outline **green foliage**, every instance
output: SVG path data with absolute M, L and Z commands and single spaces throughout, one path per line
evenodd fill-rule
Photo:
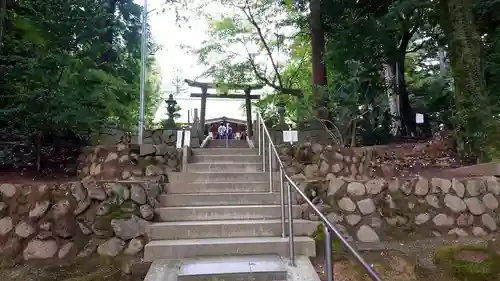
M 202 43 L 201 47 L 191 51 L 199 57 L 199 61 L 207 66 L 206 75 L 211 77 L 220 83 L 263 83 L 280 93 L 285 88 L 290 87 L 290 81 L 281 78 L 281 74 L 288 62 L 287 57 L 293 54 L 289 45 L 293 43 L 296 35 L 293 24 L 290 20 L 296 17 L 297 12 L 292 10 L 283 10 L 279 2 L 266 0 L 239 1 L 235 0 L 221 0 L 220 5 L 227 9 L 232 9 L 233 13 L 222 17 L 217 14 L 204 13 L 203 15 L 210 24 L 209 34 L 210 39 Z
M 11 2 L 7 9 L 6 17 L 4 22 L 5 34 L 2 40 L 0 63 L 0 124 L 11 132 L 15 132 L 23 138 L 38 135 L 57 135 L 63 131 L 70 130 L 85 137 L 112 121 L 123 128 L 128 129 L 137 124 L 139 92 L 140 54 L 140 18 L 141 8 L 131 0 L 109 0 L 104 4 L 97 0 L 69 1 L 56 0 L 38 1 L 27 0 Z M 149 56 L 148 63 L 149 72 L 146 90 L 146 112 L 149 119 L 154 112 L 150 110 L 158 98 L 158 76 L 152 68 L 155 60 Z M 156 47 L 151 41 L 148 48 L 152 53 Z
M 411 53 L 407 55 L 406 82 L 409 90 L 412 94 L 413 105 L 417 112 L 428 113 L 431 119 L 432 127 L 437 127 L 441 123 L 445 124 L 450 130 L 453 126 L 452 120 L 453 98 L 453 81 L 448 71 L 444 77 L 440 72 L 439 65 L 429 65 L 425 63 L 429 53 L 423 51 L 416 53 Z
M 445 1 L 461 8 L 460 3 L 452 0 L 434 1 L 421 0 L 375 1 L 334 1 L 322 1 L 322 21 L 325 37 L 324 61 L 328 76 L 328 84 L 320 98 L 328 104 L 329 118 L 325 123 L 338 142 L 345 145 L 367 145 L 388 143 L 393 138 L 389 134 L 390 124 L 396 121 L 404 122 L 405 132 L 428 137 L 443 124 L 457 133 L 459 142 L 472 154 L 496 154 L 500 145 L 495 140 L 499 125 L 498 118 L 500 97 L 498 93 L 500 68 L 500 17 L 494 13 L 500 6 L 497 0 L 474 0 L 474 5 L 453 14 L 458 20 L 453 21 L 438 4 Z M 270 127 L 278 122 L 277 103 L 285 103 L 287 120 L 297 123 L 308 123 L 314 115 L 317 99 L 313 99 L 311 60 L 312 55 L 307 1 L 221 0 L 220 4 L 235 11 L 230 15 L 205 15 L 211 24 L 210 39 L 194 52 L 207 67 L 207 74 L 223 84 L 232 82 L 241 83 L 259 81 L 273 89 L 271 93 L 255 103 Z M 414 116 L 416 112 L 426 114 L 429 118 L 423 126 L 415 125 Z M 395 104 L 388 96 L 396 92 L 400 97 L 398 104 L 400 118 L 392 113 Z M 302 96 L 290 95 L 290 89 L 298 89 Z M 475 29 L 479 30 L 477 35 L 464 33 Z M 457 47 L 468 52 L 455 54 Z M 383 71 L 386 65 L 394 77 Z M 442 53 L 448 59 L 440 61 Z M 247 51 L 238 54 L 237 49 Z

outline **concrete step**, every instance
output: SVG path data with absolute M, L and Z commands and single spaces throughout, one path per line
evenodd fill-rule
M 283 255 L 287 255 L 289 247 L 289 238 L 273 237 L 240 237 L 236 238 L 220 238 L 198 239 L 168 240 L 155 240 L 148 243 L 144 249 L 144 260 L 148 262 L 158 259 L 177 259 L 208 256 L 248 255 L 268 255 L 272 254 Z M 297 236 L 295 239 L 295 255 L 315 256 L 315 242 L 311 237 Z
M 189 179 L 193 182 L 225 182 L 232 181 L 241 182 L 264 181 L 269 180 L 269 173 L 259 171 L 257 172 L 195 172 L 189 173 Z
M 269 220 L 229 220 L 207 221 L 162 222 L 152 224 L 148 226 L 148 237 L 152 240 L 170 240 L 204 238 L 244 237 L 272 237 L 281 235 L 281 219 L 271 219 Z M 294 220 L 294 232 L 296 236 L 311 236 L 318 226 L 320 222 L 300 219 Z M 288 233 L 288 225 L 286 225 L 286 233 Z
M 168 194 L 185 194 L 200 193 L 204 194 L 217 192 L 220 193 L 230 193 L 253 192 L 265 192 L 269 191 L 269 183 L 265 181 L 244 182 L 230 181 L 225 182 L 218 182 L 214 183 L 208 182 L 203 182 L 179 184 L 167 184 L 166 190 Z
M 232 162 L 234 163 L 228 162 L 220 162 L 216 163 L 191 163 L 187 164 L 187 171 L 192 172 L 262 172 L 262 164 L 258 163 L 240 163 Z
M 192 157 L 192 163 L 262 163 L 262 156 L 256 155 L 195 155 L 195 153 Z
M 192 150 L 194 156 L 195 155 L 258 155 L 258 150 L 254 148 L 198 148 Z
M 201 194 L 197 193 L 189 194 L 164 194 L 160 196 L 160 202 L 162 206 L 174 207 L 179 206 L 212 206 L 235 205 L 280 205 L 281 200 L 279 192 L 268 193 L 270 192 L 261 192 L 237 193 L 231 192 L 233 193 L 207 193 Z M 285 201 L 286 203 L 286 196 Z
M 206 257 L 190 259 L 185 259 L 180 267 L 177 280 L 180 281 L 211 281 L 215 280 L 220 281 L 283 281 L 287 280 L 287 267 L 279 256 L 240 256 L 218 257 Z
M 248 255 L 226 256 L 212 256 L 178 259 L 158 259 L 152 262 L 144 281 L 253 281 L 298 281 L 302 280 L 313 281 L 321 281 L 308 256 L 295 255 L 295 265 L 291 267 L 289 259 L 285 256 L 275 255 Z M 283 277 L 283 270 L 287 274 Z
M 214 143 L 216 144 L 208 143 L 206 144 L 205 148 L 226 148 L 226 144 L 222 142 L 218 143 Z M 249 148 L 249 145 L 245 142 L 246 143 L 234 144 L 228 144 L 227 148 Z
M 277 219 L 281 217 L 281 205 L 234 205 L 232 206 L 195 206 L 173 207 L 156 208 L 155 211 L 158 221 L 186 221 L 209 220 L 234 220 L 257 219 Z M 294 218 L 299 218 L 301 211 L 299 206 L 294 205 L 292 210 Z
M 206 143 L 206 148 L 226 148 L 226 143 L 228 148 L 249 148 L 248 144 L 246 140 L 238 140 L 230 139 L 226 141 L 225 139 L 216 139 L 214 140 L 208 140 L 207 145 Z

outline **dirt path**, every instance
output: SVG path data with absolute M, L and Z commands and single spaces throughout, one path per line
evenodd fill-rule
M 121 270 L 117 262 L 110 259 L 97 256 L 83 258 L 68 264 L 57 265 L 51 264 L 33 264 L 17 266 L 13 268 L 6 268 L 0 269 L 0 280 L 3 281 L 86 281 L 142 281 L 145 276 L 133 275 L 124 275 Z
M 397 252 L 386 252 L 387 255 L 382 257 L 379 255 L 374 253 L 364 254 L 365 257 L 380 276 L 382 280 L 401 281 L 415 281 L 419 280 L 415 272 L 415 267 L 413 262 L 403 255 Z M 334 281 L 367 281 L 371 280 L 363 271 L 362 267 L 350 260 L 344 260 L 334 262 Z M 317 271 L 320 276 L 321 280 L 327 280 L 322 265 L 322 259 L 320 258 L 314 261 L 317 265 Z

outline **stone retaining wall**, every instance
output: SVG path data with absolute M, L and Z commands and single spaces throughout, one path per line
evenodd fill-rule
M 387 176 L 396 174 L 389 163 L 380 162 L 376 152 L 368 148 L 346 148 L 327 145 L 306 143 L 297 145 L 280 145 L 281 157 L 285 164 L 287 173 L 316 205 L 331 221 L 336 223 L 348 239 L 366 242 L 396 239 L 407 239 L 411 237 L 432 237 L 446 235 L 464 236 L 471 235 L 480 236 L 497 231 L 500 220 L 499 202 L 500 198 L 500 185 L 499 178 L 491 176 L 451 178 L 443 174 L 443 178 L 405 177 Z M 304 219 L 319 219 L 299 197 L 298 202 L 302 206 Z
M 279 146 L 279 151 L 282 160 L 287 167 L 287 173 L 291 175 L 299 173 L 303 173 L 308 179 L 323 179 L 327 174 L 331 173 L 338 177 L 342 176 L 360 180 L 374 177 L 381 174 L 384 167 L 373 161 L 373 151 L 368 149 L 354 149 L 342 147 L 336 147 L 329 145 L 324 146 L 317 143 L 313 144 L 308 143 L 299 145 L 288 145 L 284 144 Z M 385 167 L 386 170 L 391 167 Z
M 452 160 L 448 150 L 442 147 L 438 143 L 408 144 L 394 147 L 388 146 L 346 147 L 307 142 L 292 145 L 284 144 L 279 145 L 281 157 L 286 163 L 291 173 L 304 172 L 309 177 L 322 177 L 331 172 L 338 176 L 351 177 L 358 180 L 372 178 L 384 178 L 389 179 L 394 177 L 422 175 L 433 176 L 433 172 L 440 170 L 444 171 L 440 176 L 444 178 L 452 178 L 458 176 L 464 176 L 467 171 L 472 173 L 472 169 L 450 169 L 460 164 Z M 492 166 L 488 173 L 478 173 L 476 168 L 474 176 L 489 175 L 496 175 L 490 171 L 495 170 Z
M 137 144 L 137 132 L 127 132 L 116 129 L 111 129 L 106 132 L 102 132 L 97 136 L 97 140 L 98 144 L 102 145 L 133 144 Z M 177 139 L 177 130 L 171 130 L 158 129 L 154 130 L 145 130 L 143 137 L 143 144 L 151 144 L 160 145 L 164 144 L 173 147 L 175 147 Z
M 141 145 L 127 144 L 117 144 L 119 145 L 89 147 L 85 148 L 79 159 L 79 165 L 78 174 L 79 178 L 89 178 L 97 180 L 138 180 L 147 177 L 158 177 L 162 180 L 166 180 L 168 172 L 182 170 L 182 149 L 178 149 L 167 145 L 161 145 L 145 144 Z
M 30 184 L 20 185 L 4 183 L 0 185 L 0 265 L 9 265 L 32 260 L 66 260 L 84 257 L 97 253 L 104 256 L 122 256 L 125 265 L 138 260 L 142 257 L 142 249 L 146 242 L 146 227 L 154 217 L 153 209 L 163 188 L 160 183 L 121 182 L 95 182 L 83 181 L 60 184 Z
M 338 226 L 348 239 L 366 242 L 395 239 L 406 239 L 414 237 L 430 237 L 446 235 L 465 236 L 472 235 L 481 236 L 498 231 L 498 226 L 500 219 L 499 201 L 500 197 L 500 184 L 497 177 L 486 177 L 462 179 L 419 178 L 386 180 L 381 178 L 362 181 L 336 177 L 333 173 L 329 173 L 324 180 L 308 180 L 302 173 L 291 176 L 327 217 Z M 307 204 L 298 200 L 303 208 L 303 216 L 307 219 L 318 220 L 317 216 L 313 214 Z

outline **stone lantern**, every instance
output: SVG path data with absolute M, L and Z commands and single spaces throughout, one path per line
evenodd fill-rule
M 168 118 L 165 120 L 163 125 L 164 129 L 177 129 L 177 126 L 174 119 L 175 119 L 175 117 L 177 101 L 175 100 L 174 99 L 172 94 L 170 94 L 168 99 L 165 101 L 167 104 L 167 112 Z
M 275 105 L 277 106 L 277 110 L 279 115 L 279 119 L 276 129 L 281 130 L 285 130 L 288 128 L 285 122 L 285 103 L 281 101 L 280 101 Z

